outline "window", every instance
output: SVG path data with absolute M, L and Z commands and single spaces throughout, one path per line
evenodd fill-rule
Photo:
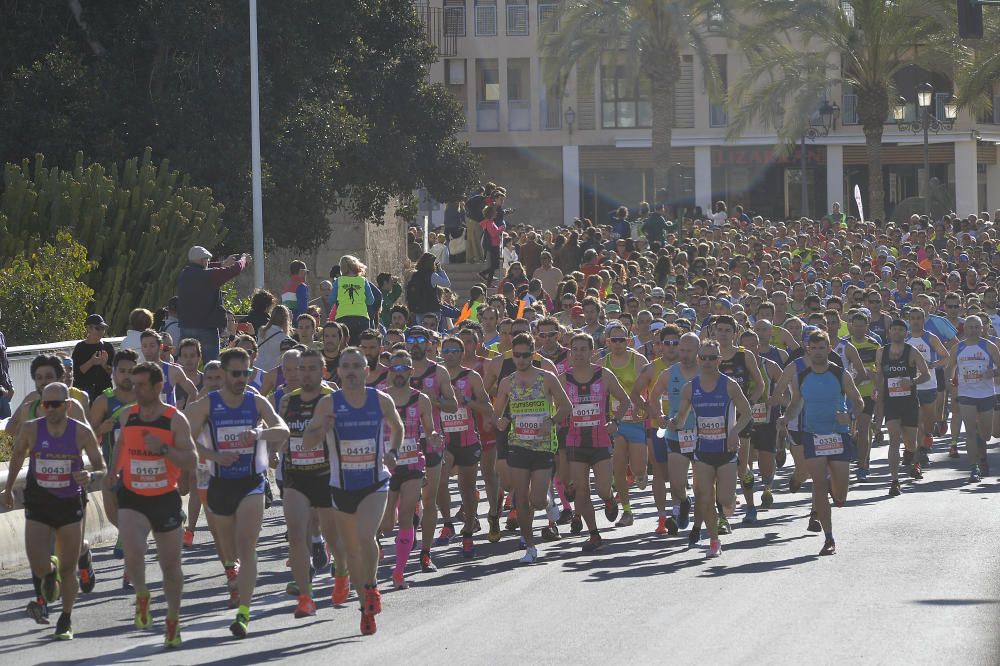
M 508 129 L 514 131 L 531 130 L 530 60 L 526 58 L 509 58 L 507 62 L 507 83 Z
M 507 36 L 529 36 L 529 9 L 527 0 L 507 0 L 506 8 Z
M 448 35 L 464 37 L 466 34 L 466 15 L 465 0 L 445 0 L 444 7 L 444 11 L 445 33 Z
M 497 32 L 497 11 L 496 0 L 476 0 L 475 11 L 475 34 L 478 36 L 496 36 Z
M 549 84 L 543 80 L 543 85 L 539 88 L 541 92 L 540 107 L 540 128 L 544 130 L 550 130 L 561 129 L 562 123 L 562 92 L 557 84 Z M 543 59 L 540 63 L 540 72 L 546 72 L 546 64 Z
M 721 32 L 724 28 L 724 17 L 720 3 L 713 3 L 713 5 L 709 8 L 707 18 L 707 30 L 710 32 Z
M 680 77 L 675 84 L 674 95 L 674 128 L 691 128 L 695 127 L 694 97 L 693 56 L 683 55 L 681 61 Z
M 545 34 L 553 34 L 559 32 L 558 5 L 554 3 L 538 3 L 538 16 L 539 32 Z
M 724 102 L 727 89 L 727 56 L 723 54 L 713 55 L 720 80 L 720 93 L 723 101 L 717 102 L 713 100 L 710 104 L 710 127 L 724 127 L 728 125 L 728 116 Z
M 467 104 L 466 71 L 466 61 L 463 59 L 447 59 L 444 61 L 445 67 L 445 82 L 449 93 L 458 101 L 462 108 L 463 124 L 463 130 L 465 125 L 468 113 Z
M 477 109 L 477 130 L 482 131 L 499 131 L 499 114 L 500 96 L 499 67 L 497 59 L 477 59 L 476 63 Z
M 613 54 L 606 54 L 602 60 L 601 71 L 602 127 L 607 128 L 647 128 L 652 126 L 652 111 L 650 99 L 651 87 L 649 77 L 628 77 L 626 66 L 620 62 L 622 57 L 612 58 Z

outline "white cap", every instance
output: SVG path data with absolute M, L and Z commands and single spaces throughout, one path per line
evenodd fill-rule
M 188 262 L 194 262 L 206 259 L 211 259 L 213 256 L 207 249 L 201 246 L 194 246 L 190 248 L 188 255 Z

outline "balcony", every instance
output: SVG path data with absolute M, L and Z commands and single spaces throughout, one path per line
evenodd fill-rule
M 499 131 L 500 127 L 499 118 L 500 101 L 479 101 L 477 104 L 477 116 L 476 127 L 478 131 Z
M 531 106 L 530 101 L 524 100 L 508 100 L 508 129 L 511 131 L 531 131 Z
M 425 38 L 429 44 L 435 47 L 439 58 L 450 57 L 457 55 L 457 32 L 453 29 L 445 30 L 445 11 L 439 7 L 430 7 L 426 5 L 419 4 L 414 6 L 417 14 L 424 26 Z M 463 24 L 464 22 L 464 9 L 463 11 Z

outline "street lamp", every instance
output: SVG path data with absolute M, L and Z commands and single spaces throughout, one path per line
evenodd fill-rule
M 808 187 L 806 173 L 806 153 L 805 146 L 806 138 L 813 142 L 816 138 L 827 136 L 832 129 L 836 131 L 836 124 L 840 111 L 839 105 L 835 102 L 831 103 L 825 98 L 818 110 L 820 122 L 817 126 L 811 117 L 807 126 L 800 139 L 801 177 L 801 215 L 805 215 L 808 209 Z
M 930 216 L 929 202 L 930 198 L 929 185 L 930 181 L 929 166 L 929 132 L 937 133 L 943 131 L 952 131 L 957 114 L 957 104 L 954 97 L 950 95 L 943 105 L 945 118 L 941 120 L 931 113 L 931 107 L 934 97 L 934 87 L 928 83 L 922 83 L 917 86 L 916 91 L 917 104 L 921 112 L 919 120 L 905 121 L 907 100 L 900 96 L 893 108 L 893 116 L 899 130 L 903 132 L 909 131 L 915 134 L 923 132 L 923 157 L 924 165 L 923 184 L 925 207 L 925 213 Z
M 576 113 L 570 105 L 566 110 L 564 114 L 564 119 L 568 127 L 570 137 L 572 137 L 573 132 L 573 128 L 575 121 Z

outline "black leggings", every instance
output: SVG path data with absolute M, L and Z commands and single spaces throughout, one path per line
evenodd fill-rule
M 489 265 L 487 270 L 491 276 L 500 269 L 500 248 L 491 245 L 487 247 L 487 252 Z

